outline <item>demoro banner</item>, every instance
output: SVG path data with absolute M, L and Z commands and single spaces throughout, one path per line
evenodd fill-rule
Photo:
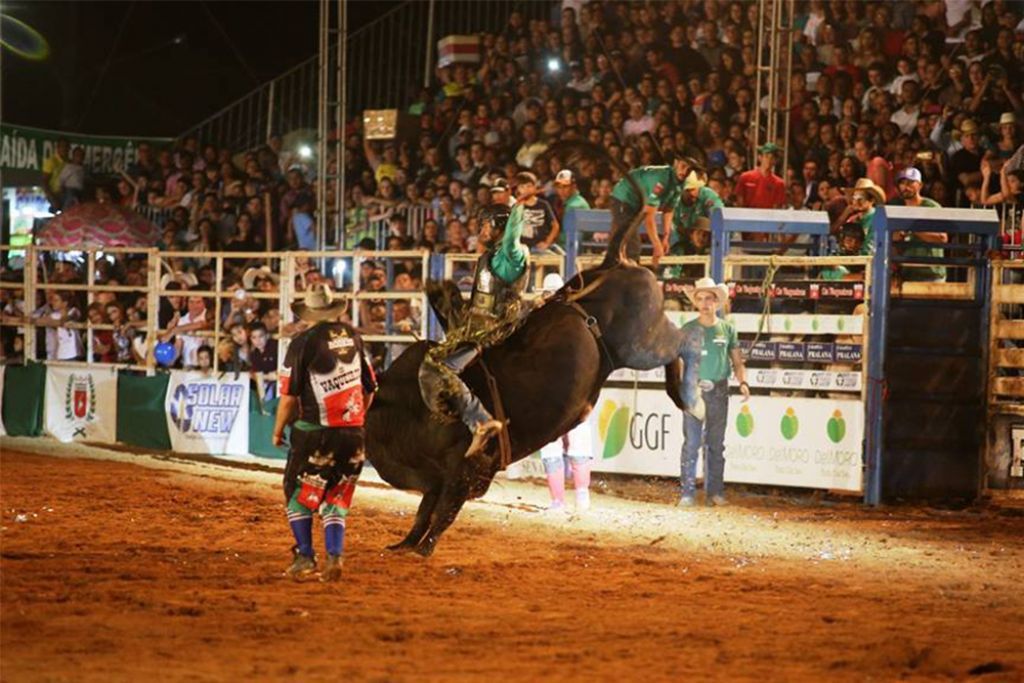
M 117 374 L 114 368 L 95 369 L 48 366 L 46 370 L 46 379 L 44 424 L 46 433 L 63 442 L 78 441 L 112 443 L 116 442 L 117 414 Z
M 860 490 L 862 477 L 863 403 L 858 400 L 840 400 L 820 398 L 753 397 L 745 404 L 737 394 L 730 398 L 729 416 L 725 442 L 725 481 L 732 482 L 853 490 Z M 662 390 L 605 388 L 589 420 L 593 431 L 595 471 L 678 477 L 683 436 L 682 415 Z
M 248 455 L 248 445 L 250 387 L 248 375 L 226 375 L 219 379 L 196 372 L 174 371 L 168 384 L 165 405 L 172 450 L 181 452 L 223 455 Z

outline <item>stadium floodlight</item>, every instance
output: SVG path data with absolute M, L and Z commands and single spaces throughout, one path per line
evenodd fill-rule
M 550 58 L 547 63 L 547 67 L 550 72 L 558 72 L 561 67 L 559 59 L 555 58 Z
M 312 158 L 313 151 L 309 145 L 301 145 L 298 149 L 298 153 L 300 157 L 304 159 L 308 159 Z

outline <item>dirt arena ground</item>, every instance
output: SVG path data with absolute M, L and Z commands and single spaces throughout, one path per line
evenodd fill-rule
M 908 509 L 866 511 L 852 505 L 811 506 L 745 495 L 729 508 L 679 511 L 663 503 L 596 496 L 593 514 L 578 520 L 538 513 L 546 492 L 533 484 L 498 481 L 485 501 L 470 504 L 430 560 L 381 552 L 405 532 L 418 498 L 370 484 L 360 488 L 349 523 L 344 584 L 294 583 L 281 577 L 291 544 L 274 475 L 118 454 L 103 459 L 19 453 L 8 443 L 0 455 L 0 679 L 7 681 L 351 680 L 356 681 L 564 680 L 633 681 L 685 680 L 834 681 L 1024 680 L 1024 519 L 1017 510 L 936 511 Z

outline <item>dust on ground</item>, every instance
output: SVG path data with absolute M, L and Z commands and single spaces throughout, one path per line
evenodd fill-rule
M 348 523 L 344 583 L 294 583 L 281 577 L 291 546 L 277 475 L 119 454 L 105 460 L 24 453 L 7 446 L 0 455 L 0 680 L 9 681 L 225 680 L 242 677 L 253 680 L 337 678 L 356 681 L 563 680 L 753 680 L 761 681 L 1024 680 L 1024 590 L 1024 519 L 1017 511 L 986 508 L 947 512 L 910 508 L 867 510 L 855 505 L 790 505 L 746 495 L 727 508 L 678 510 L 664 504 L 597 495 L 593 512 L 581 519 L 543 513 L 544 489 L 520 482 L 497 482 L 485 500 L 469 504 L 430 559 L 382 551 L 405 534 L 419 498 L 377 485 L 360 486 Z

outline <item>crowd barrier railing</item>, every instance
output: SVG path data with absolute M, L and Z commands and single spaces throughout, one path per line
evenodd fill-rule
M 999 413 L 1024 416 L 1024 261 L 995 261 L 993 267 L 992 304 L 990 308 L 990 362 L 988 384 L 988 402 L 990 410 Z

